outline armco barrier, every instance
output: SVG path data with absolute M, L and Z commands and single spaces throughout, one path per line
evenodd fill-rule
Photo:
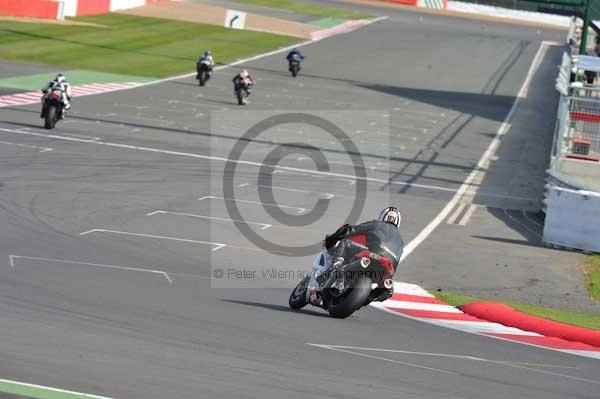
M 6 1 L 0 1 L 0 15 L 19 17 L 28 17 L 48 19 L 57 19 L 59 13 L 60 3 L 48 0 L 10 0 Z
M 583 343 L 596 347 L 600 347 L 600 331 L 596 331 L 553 321 L 525 314 L 515 310 L 506 305 L 489 302 L 475 302 L 461 306 L 460 309 L 464 312 L 472 316 L 492 322 L 499 323 L 503 325 L 518 328 L 522 330 L 534 332 L 549 337 L 553 337 L 560 338 L 565 340 Z

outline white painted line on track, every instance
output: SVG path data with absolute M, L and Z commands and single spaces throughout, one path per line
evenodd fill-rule
M 485 163 L 487 163 L 498 147 L 503 137 L 509 130 L 511 126 L 510 122 L 520 102 L 526 95 L 533 76 L 540 64 L 547 47 L 546 43 L 542 42 L 535 56 L 524 81 L 507 115 L 498 130 L 494 138 L 482 156 L 476 166 L 467 177 L 463 183 L 452 198 L 436 217 L 412 240 L 405 246 L 404 251 L 401 257 L 401 261 L 413 252 L 422 242 L 426 240 L 429 236 L 448 215 L 467 190 Z
M 41 147 L 33 145 L 24 144 L 9 142 L 4 141 L 0 141 L 0 144 L 12 145 L 25 148 L 38 149 L 40 153 L 46 152 L 53 151 L 53 148 L 45 147 Z
M 173 282 L 169 274 L 164 271 L 160 270 L 131 267 L 111 265 L 94 263 L 78 261 L 74 261 L 59 259 L 39 257 L 24 256 L 16 255 L 9 255 L 9 260 L 12 267 L 15 268 L 14 263 L 14 259 L 25 259 L 41 261 L 62 263 L 73 264 L 78 264 L 96 267 L 116 269 L 131 271 L 144 272 L 162 275 L 169 283 Z
M 412 363 L 404 362 L 392 359 L 376 356 L 341 348 L 336 346 L 332 346 L 317 344 L 313 344 L 309 343 L 306 345 L 342 352 L 360 356 L 374 359 L 386 361 L 392 363 L 403 365 L 426 370 L 433 371 L 445 374 L 460 375 L 460 374 L 446 370 L 438 369 L 420 365 Z
M 290 172 L 305 173 L 316 176 L 333 177 L 343 178 L 352 185 L 357 180 L 363 180 L 369 182 L 401 186 L 414 187 L 456 193 L 456 189 L 438 186 L 409 183 L 369 177 L 362 178 L 347 174 L 321 171 L 278 165 L 265 164 L 260 162 L 247 161 L 241 160 L 233 161 L 223 157 L 211 156 L 177 151 L 165 150 L 157 148 L 129 145 L 99 140 L 92 140 L 80 139 L 58 135 L 48 134 L 30 131 L 23 131 L 14 129 L 0 128 L 0 132 L 28 135 L 48 138 L 76 142 L 101 145 L 117 148 L 135 150 L 164 154 L 189 157 L 213 161 L 230 162 L 234 162 L 235 164 L 259 167 L 267 166 L 272 168 Z
M 538 373 L 551 375 L 554 376 L 561 377 L 578 381 L 586 382 L 596 384 L 600 384 L 600 381 L 588 379 L 560 373 L 555 372 L 547 370 L 542 370 L 517 364 L 505 363 L 506 366 L 533 371 Z
M 162 210 L 158 210 L 147 214 L 147 216 L 152 216 L 158 214 L 169 214 L 189 217 L 205 219 L 225 221 L 234 222 L 243 222 L 241 223 L 256 225 L 261 226 L 260 230 L 265 230 L 273 226 L 273 225 L 265 223 L 254 222 L 250 222 L 241 220 L 226 218 L 202 215 L 178 212 L 166 211 Z
M 115 399 L 109 397 L 90 394 L 73 391 L 57 388 L 39 385 L 22 382 L 12 380 L 4 379 L 0 379 L 0 383 L 10 384 L 13 385 L 26 387 L 33 388 L 45 391 L 49 391 L 71 395 L 81 398 L 102 399 Z
M 80 237 L 86 235 L 93 233 L 108 233 L 126 235 L 167 240 L 185 242 L 203 244 L 213 246 L 215 247 L 210 250 L 212 251 L 216 251 L 226 246 L 226 244 L 197 240 L 166 236 L 162 236 L 154 235 L 139 233 L 128 232 L 115 230 L 101 229 L 94 229 L 80 233 Z
M 295 209 L 298 214 L 306 212 L 306 208 L 290 206 L 282 205 L 275 203 L 268 203 L 253 201 L 236 199 L 234 198 L 227 198 L 216 196 L 205 196 L 197 199 L 200 201 L 207 199 L 220 199 L 224 201 L 233 201 L 243 203 L 247 203 L 255 205 L 267 206 L 271 206 L 281 208 L 291 209 Z
M 270 188 L 276 190 L 292 192 L 301 193 L 312 194 L 316 194 L 321 197 L 327 199 L 331 199 L 335 197 L 335 195 L 331 193 L 317 193 L 314 191 L 298 189 L 287 188 L 285 187 L 273 186 L 258 184 L 256 185 L 257 187 Z M 240 187 L 249 187 L 253 185 L 250 183 L 243 183 L 237 186 Z
M 461 219 L 458 224 L 462 226 L 466 226 L 466 225 L 472 216 L 475 211 L 477 207 L 475 205 L 471 204 L 465 213 L 465 214 Z
M 512 364 L 543 367 L 552 368 L 573 369 L 577 369 L 577 366 L 568 366 L 542 363 L 517 361 L 495 360 L 475 356 L 425 352 L 401 350 L 366 347 L 361 347 L 338 345 L 329 345 L 323 344 L 305 343 L 308 345 L 321 347 L 336 348 L 359 350 L 378 352 L 396 353 L 420 356 L 439 357 L 463 360 L 468 360 L 501 364 Z
M 452 214 L 447 220 L 447 224 L 454 224 L 459 215 L 461 214 L 466 204 L 460 204 Z
M 75 134 L 70 133 L 68 134 L 64 134 L 64 136 L 69 137 L 73 137 L 78 138 L 95 141 L 101 140 L 101 138 L 100 137 Z M 68 120 L 64 122 L 66 123 L 67 122 L 78 122 L 80 121 L 72 120 Z M 94 122 L 90 122 L 94 124 L 99 124 L 95 122 Z
M 311 174 L 307 172 L 301 172 L 287 171 L 276 169 L 277 170 L 273 170 L 272 174 L 283 174 L 287 173 L 292 174 L 304 176 L 308 176 Z M 347 182 L 350 186 L 355 185 L 356 181 L 352 179 L 344 178 L 336 178 L 336 180 Z M 324 178 L 329 176 L 325 176 L 319 175 L 317 174 L 312 176 L 319 178 Z

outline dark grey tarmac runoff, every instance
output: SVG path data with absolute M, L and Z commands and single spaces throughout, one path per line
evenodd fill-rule
M 75 99 L 72 113 L 52 131 L 43 131 L 37 105 L 0 110 L 0 378 L 119 398 L 518 398 L 597 398 L 600 391 L 599 361 L 441 328 L 367 308 L 344 320 L 334 320 L 319 310 L 290 311 L 286 302 L 295 280 L 287 272 L 308 272 L 312 256 L 295 257 L 267 246 L 257 246 L 235 227 L 223 189 L 232 185 L 240 212 L 254 231 L 275 245 L 299 246 L 312 244 L 345 221 L 358 191 L 351 160 L 340 143 L 322 130 L 300 122 L 275 126 L 252 140 L 240 139 L 249 127 L 280 110 L 323 116 L 341 128 L 358 149 L 368 177 L 366 199 L 359 220 L 371 219 L 389 202 L 402 208 L 404 239 L 411 243 L 451 200 L 484 153 L 509 112 L 543 40 L 562 41 L 563 32 L 504 25 L 442 17 L 387 11 L 390 18 L 353 32 L 306 45 L 307 64 L 297 79 L 288 75 L 282 53 L 244 64 L 258 79 L 250 104 L 242 108 L 235 105 L 230 81 L 235 69 L 219 70 L 203 89 L 190 77 L 135 89 Z M 396 279 L 432 287 L 440 285 L 502 288 L 516 282 L 526 286 L 529 278 L 555 279 L 545 271 L 576 260 L 571 254 L 540 249 L 535 238 L 505 214 L 524 224 L 539 208 L 541 184 L 535 178 L 548 151 L 556 99 L 552 88 L 561 49 L 549 45 L 495 157 L 465 206 L 477 205 L 469 219 L 462 212 L 452 224 L 445 220 L 402 263 Z M 318 199 L 330 201 L 325 214 L 307 226 L 289 226 L 312 209 Z M 237 143 L 247 144 L 232 177 L 223 171 Z M 260 206 L 259 186 L 271 186 L 274 199 L 286 216 L 273 218 L 275 209 L 264 195 Z M 317 174 L 311 158 L 318 150 L 326 157 L 330 170 Z M 281 154 L 280 168 L 260 167 L 269 154 Z M 556 279 L 561 293 L 578 282 Z M 283 275 L 261 277 L 263 269 L 280 271 Z M 522 269 L 520 261 L 526 258 L 539 260 Z

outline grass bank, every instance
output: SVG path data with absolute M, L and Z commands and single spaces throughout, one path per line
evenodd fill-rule
M 468 303 L 479 301 L 487 301 L 501 303 L 508 305 L 521 312 L 540 317 L 556 321 L 597 330 L 600 330 L 600 314 L 596 314 L 580 312 L 573 312 L 560 309 L 531 305 L 512 301 L 493 300 L 477 297 L 469 296 L 441 291 L 431 291 L 431 294 L 451 305 L 458 307 Z
M 243 30 L 227 29 L 223 27 L 162 19 L 116 14 L 105 14 L 100 16 L 73 18 L 77 21 L 98 24 L 93 26 L 55 25 L 28 22 L 0 21 L 0 59 L 58 66 L 65 69 L 90 70 L 118 74 L 151 77 L 165 77 L 193 71 L 199 54 L 207 49 L 212 50 L 216 63 L 225 63 L 299 42 L 297 38 Z
M 306 3 L 289 0 L 233 0 L 234 2 L 242 4 L 248 4 L 290 11 L 302 14 L 311 15 L 321 17 L 329 17 L 343 19 L 364 19 L 373 18 L 374 16 L 370 14 L 358 12 L 340 8 L 322 6 L 315 3 Z
M 593 298 L 598 301 L 600 301 L 600 255 L 590 255 L 586 260 L 584 267 L 584 271 L 586 278 L 586 282 L 589 294 Z

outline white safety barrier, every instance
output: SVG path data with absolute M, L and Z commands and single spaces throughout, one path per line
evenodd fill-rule
M 448 1 L 447 6 L 447 10 L 480 15 L 486 15 L 496 17 L 520 20 L 528 22 L 534 22 L 566 27 L 570 27 L 570 18 L 566 16 L 519 10 L 505 8 L 488 5 L 462 2 L 458 1 Z
M 574 190 L 558 187 L 551 187 L 547 194 L 547 208 L 543 234 L 543 241 L 548 244 L 569 248 L 581 249 L 592 252 L 600 252 L 600 224 L 598 218 L 600 214 L 600 193 L 578 190 Z
M 144 6 L 146 4 L 146 0 L 111 0 L 110 5 L 110 10 L 111 12 L 115 11 Z

